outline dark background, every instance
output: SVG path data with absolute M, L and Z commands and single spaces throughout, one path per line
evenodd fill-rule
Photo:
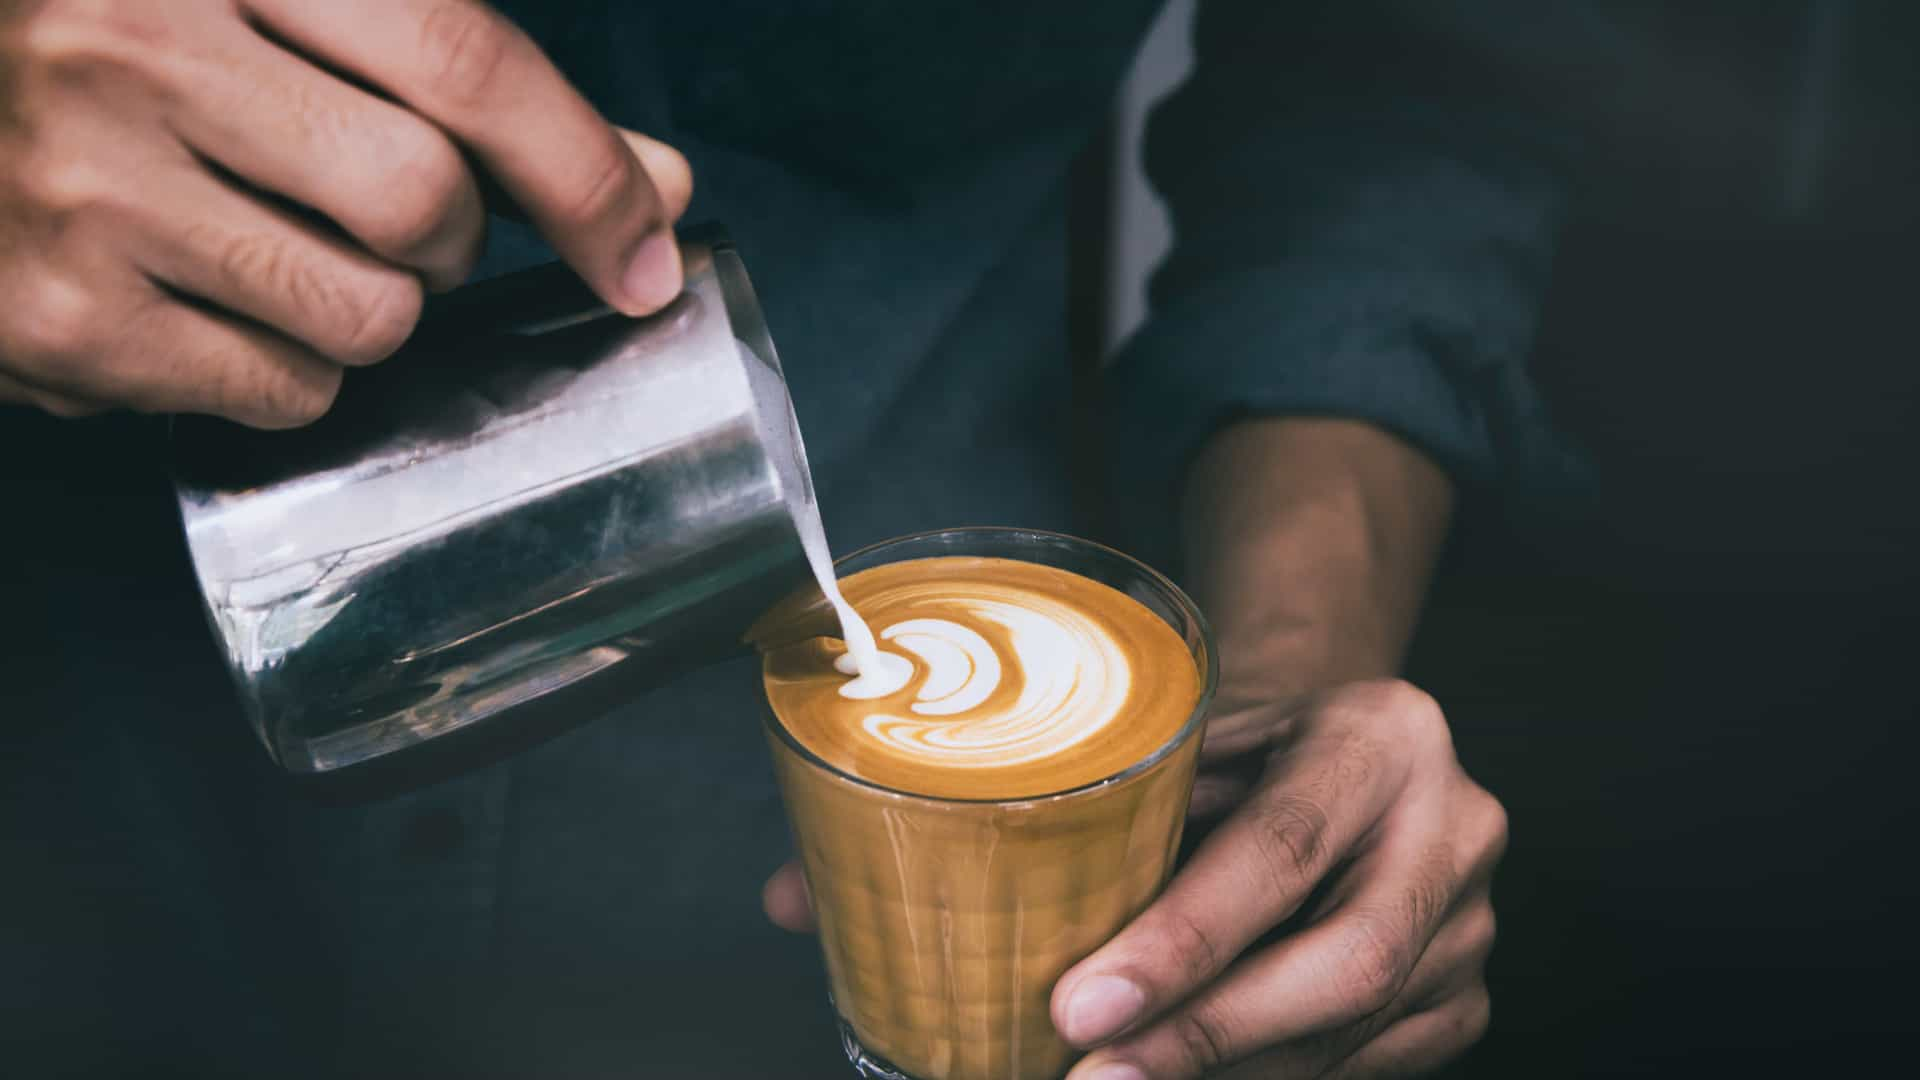
M 1514 840 L 1495 888 L 1502 936 L 1492 964 L 1493 1030 L 1457 1075 L 1856 1075 L 1904 1072 L 1912 1015 L 1914 831 L 1920 820 L 1912 772 L 1920 707 L 1914 674 L 1920 649 L 1919 369 L 1911 320 L 1913 232 L 1868 235 L 1695 217 L 1685 221 L 1583 222 L 1561 265 L 1539 366 L 1607 469 L 1603 514 L 1553 543 L 1527 545 L 1505 533 L 1443 574 L 1416 645 L 1409 673 L 1447 705 L 1463 762 L 1510 807 Z
M 1493 963 L 1494 1029 L 1456 1072 L 1466 1076 L 1841 1075 L 1906 1071 L 1914 951 L 1916 660 L 1920 655 L 1920 335 L 1913 326 L 1919 246 L 1912 19 L 1894 6 L 1861 5 L 1893 19 L 1838 77 L 1822 170 L 1806 200 L 1780 199 L 1775 137 L 1702 92 L 1685 108 L 1602 137 L 1612 174 L 1587 178 L 1559 257 L 1535 366 L 1563 423 L 1599 463 L 1605 490 L 1591 513 L 1542 523 L 1471 501 L 1414 651 L 1409 673 L 1447 706 L 1466 765 L 1510 807 L 1514 840 L 1496 887 L 1502 939 Z M 11 410 L 0 415 L 0 819 L 7 869 L 0 888 L 0 1041 L 30 1025 L 47 1074 L 137 1075 L 177 1054 L 180 1031 L 247 1030 L 247 988 L 200 986 L 196 926 L 237 918 L 298 935 L 300 913 L 176 909 L 147 883 L 193 879 L 199 869 L 141 844 L 129 823 L 174 813 L 186 829 L 244 806 L 232 790 L 274 781 L 230 702 L 193 598 L 167 494 L 158 423 L 125 416 L 67 424 Z M 1793 74 L 1768 43 L 1789 5 L 1755 5 L 1751 50 L 1722 50 L 1727 25 L 1669 15 L 1681 65 L 1734 102 L 1776 103 Z M 139 781 L 166 769 L 209 779 L 199 803 L 176 809 Z M 263 839 L 241 859 L 285 859 Z
M 1502 930 L 1492 967 L 1493 1030 L 1459 1075 L 1908 1075 L 1912 1066 L 1916 795 L 1912 767 L 1920 741 L 1920 335 L 1914 323 L 1920 244 L 1920 75 L 1914 63 L 1916 8 L 1889 4 L 1836 5 L 1843 48 L 1825 89 L 1829 111 L 1806 133 L 1818 156 L 1797 194 L 1781 182 L 1790 133 L 1752 121 L 1783 105 L 1808 75 L 1786 44 L 1807 30 L 1804 5 L 1766 4 L 1739 20 L 1676 4 L 1662 14 L 1669 66 L 1692 80 L 1658 115 L 1628 112 L 1600 141 L 1607 168 L 1584 182 L 1556 266 L 1535 368 L 1565 424 L 1601 464 L 1605 489 L 1596 514 L 1541 532 L 1473 518 L 1420 634 L 1410 672 L 1448 706 L 1464 762 L 1512 810 L 1513 845 L 1495 889 Z

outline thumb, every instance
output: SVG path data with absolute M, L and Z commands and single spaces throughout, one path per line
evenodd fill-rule
M 770 920 L 779 927 L 793 932 L 811 932 L 816 928 L 808 887 L 798 861 L 789 861 L 770 877 L 763 889 L 762 905 Z
M 669 222 L 677 221 L 687 210 L 693 192 L 693 178 L 690 166 L 685 157 L 672 147 L 644 135 L 624 129 L 616 129 L 639 161 L 654 187 Z
M 693 179 L 690 166 L 683 155 L 666 144 L 632 131 L 616 128 L 617 133 L 639 164 L 659 203 L 663 224 L 670 227 L 685 213 L 692 197 Z M 528 225 L 534 222 L 526 210 L 502 184 L 489 173 L 476 167 L 474 171 L 486 209 L 495 215 Z M 654 261 L 659 263 L 653 276 L 671 284 L 673 291 L 678 289 L 682 274 L 677 250 L 663 250 Z M 669 297 L 667 285 L 656 283 L 658 287 L 649 289 L 660 302 Z M 672 247 L 669 231 L 663 233 L 668 247 Z

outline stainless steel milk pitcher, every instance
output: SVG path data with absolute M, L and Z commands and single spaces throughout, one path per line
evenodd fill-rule
M 333 412 L 300 432 L 257 432 L 206 418 L 180 418 L 173 427 L 178 501 L 206 608 L 252 726 L 274 760 L 292 773 L 327 773 L 452 734 L 508 725 L 521 706 L 615 670 L 670 672 L 746 649 L 741 638 L 756 614 L 809 579 L 789 504 L 813 501 L 804 454 L 774 347 L 737 251 L 714 229 L 685 238 L 686 290 L 657 316 L 634 321 L 607 310 L 564 267 L 546 267 L 472 286 L 440 299 L 408 347 L 378 368 L 352 373 Z

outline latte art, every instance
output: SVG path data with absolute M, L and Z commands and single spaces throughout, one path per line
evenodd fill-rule
M 1000 686 L 1003 665 L 988 639 L 962 625 L 943 619 L 924 618 L 905 621 L 883 630 L 883 638 L 894 641 L 916 654 L 927 668 L 927 677 L 916 694 L 912 711 L 918 714 L 947 716 L 967 711 L 983 703 Z M 837 661 L 836 667 L 845 673 L 848 667 Z M 846 686 L 840 692 L 848 697 Z
M 1177 731 L 1188 716 L 1198 691 L 1197 674 L 1180 636 L 1138 602 L 1098 582 L 1043 565 L 998 559 L 947 557 L 892 564 L 860 572 L 839 583 L 872 630 L 877 657 L 857 658 L 849 643 L 820 637 L 768 652 L 763 670 L 768 697 L 789 732 L 820 757 L 863 778 L 928 794 L 987 798 L 1061 790 L 1119 772 Z
M 863 717 L 862 728 L 874 740 L 901 754 L 948 766 L 998 767 L 1040 760 L 1063 752 L 1101 731 L 1115 719 L 1126 699 L 1131 677 L 1126 657 L 1113 636 L 1079 611 L 1045 597 L 1027 596 L 1020 602 L 980 599 L 955 602 L 956 614 L 988 629 L 1010 654 L 1003 658 L 994 641 L 965 624 L 942 618 L 911 618 L 883 628 L 879 637 L 912 653 L 921 678 L 904 715 L 896 711 L 874 711 Z M 849 656 L 842 656 L 834 666 L 843 673 L 855 672 Z M 1018 687 L 1012 694 L 1000 692 L 1003 684 Z

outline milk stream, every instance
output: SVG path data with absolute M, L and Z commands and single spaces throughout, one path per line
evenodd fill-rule
M 912 678 L 912 663 L 904 657 L 880 650 L 868 625 L 846 600 L 839 589 L 815 494 L 804 464 L 806 457 L 804 443 L 783 380 L 771 365 L 762 361 L 746 343 L 737 341 L 756 408 L 756 419 L 768 447 L 789 513 L 794 523 L 808 563 L 820 589 L 837 614 L 847 651 L 848 666 L 841 669 L 854 676 L 842 689 L 843 695 L 855 698 L 878 698 L 899 690 Z
M 795 507 L 796 524 L 808 562 L 822 592 L 834 609 L 840 623 L 847 652 L 837 668 L 855 677 L 839 689 L 842 696 L 862 699 L 886 696 L 902 688 L 912 676 L 913 664 L 903 656 L 880 650 L 867 623 L 845 599 L 839 589 L 817 504 L 808 499 L 803 507 Z

